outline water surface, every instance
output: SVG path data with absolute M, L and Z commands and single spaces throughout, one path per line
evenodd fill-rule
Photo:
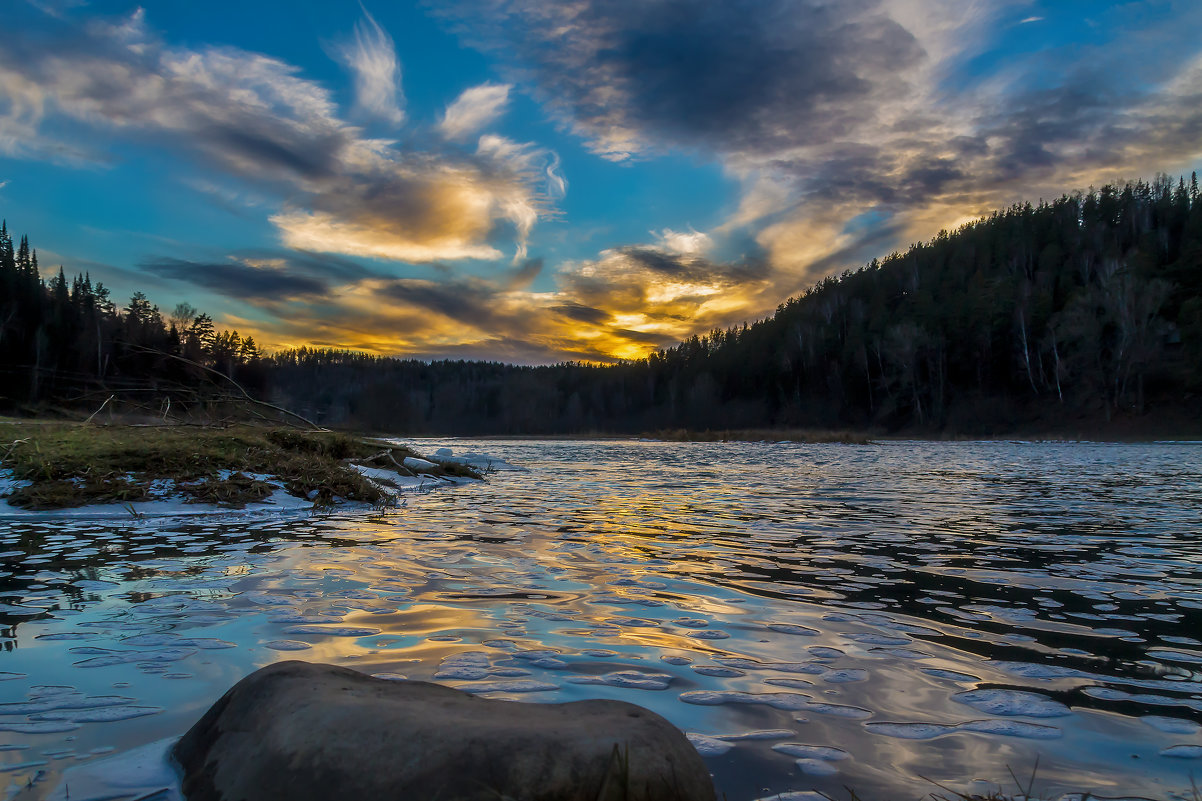
M 404 508 L 386 515 L 0 522 L 0 777 L 19 797 L 46 797 L 68 768 L 182 733 L 229 685 L 259 666 L 290 657 L 335 663 L 391 678 L 434 680 L 496 697 L 544 703 L 608 696 L 649 706 L 691 734 L 729 801 L 814 789 L 842 800 L 851 786 L 863 800 L 922 797 L 940 784 L 959 792 L 1014 788 L 1011 771 L 1026 779 L 1038 761 L 1035 789 L 1048 798 L 1081 791 L 1107 797 L 1192 799 L 1191 775 L 1202 775 L 1202 446 L 1187 444 L 892 443 L 873 445 L 474 441 L 466 444 L 530 469 L 493 475 L 488 483 L 409 497 Z

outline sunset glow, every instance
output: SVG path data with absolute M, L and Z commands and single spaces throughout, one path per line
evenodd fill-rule
M 0 53 L 0 211 L 40 246 L 41 263 L 104 281 L 119 302 L 141 289 L 165 310 L 185 299 L 270 350 L 309 344 L 424 358 L 475 358 L 530 363 L 634 359 L 698 333 L 759 318 L 815 282 L 1005 206 L 1124 178 L 1188 172 L 1202 162 L 1201 6 L 1190 3 L 982 2 L 884 0 L 834 5 L 803 0 L 720 3 L 462 0 L 446 4 L 291 2 L 139 5 L 121 0 L 30 0 L 6 6 L 7 27 L 23 33 Z

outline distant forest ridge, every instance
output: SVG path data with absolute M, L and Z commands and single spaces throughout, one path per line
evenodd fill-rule
M 252 339 L 216 329 L 211 318 L 184 303 L 165 316 L 140 292 L 121 309 L 89 275 L 41 277 L 35 252 L 24 236 L 15 246 L 5 223 L 0 232 L 0 403 L 10 411 L 35 411 L 49 407 L 91 408 L 107 397 L 170 416 L 172 408 L 193 413 L 237 384 L 256 396 L 328 425 L 407 434 L 509 434 L 634 433 L 665 429 L 844 428 L 993 435 L 1040 426 L 1050 432 L 1157 413 L 1165 419 L 1202 420 L 1202 210 L 1196 174 L 1188 180 L 1165 177 L 1065 195 L 1050 203 L 1016 205 L 836 277 L 831 276 L 783 304 L 767 319 L 691 339 L 639 361 L 604 366 L 573 363 L 534 367 L 481 362 L 400 359 L 339 350 L 302 348 L 264 355 Z

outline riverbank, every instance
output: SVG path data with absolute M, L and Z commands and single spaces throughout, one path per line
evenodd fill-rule
M 349 502 L 389 507 L 403 490 L 483 478 L 483 469 L 450 458 L 422 457 L 410 448 L 383 439 L 367 438 L 346 433 L 244 425 L 226 428 L 65 423 L 12 421 L 0 423 L 0 496 L 9 508 L 38 513 L 104 504 L 137 512 L 137 505 L 148 502 L 193 508 L 241 509 L 256 505 L 328 507 Z

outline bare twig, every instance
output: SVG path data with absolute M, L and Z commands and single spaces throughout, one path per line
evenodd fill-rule
M 86 425 L 110 403 L 116 399 L 116 395 L 114 394 L 108 397 L 95 412 L 94 412 L 84 421 L 84 425 Z
M 14 440 L 11 444 L 8 449 L 0 459 L 0 464 L 1 464 L 7 461 L 9 457 L 18 445 L 28 442 L 29 438 Z

